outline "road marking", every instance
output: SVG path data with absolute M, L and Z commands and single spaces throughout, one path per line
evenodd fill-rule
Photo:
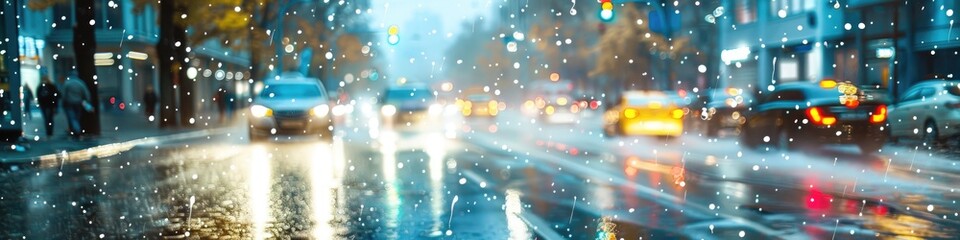
M 679 197 L 662 192 L 644 185 L 638 184 L 616 175 L 612 175 L 602 171 L 592 168 L 573 163 L 547 153 L 538 153 L 536 159 L 562 166 L 569 171 L 581 176 L 591 178 L 601 176 L 607 176 L 613 182 L 622 185 L 630 186 L 640 192 L 654 196 L 648 199 L 656 203 L 661 205 L 678 209 L 683 209 L 686 207 L 698 211 L 700 216 L 694 216 L 692 217 L 708 219 L 710 215 L 702 213 L 710 213 L 706 206 L 700 206 L 686 201 Z M 727 219 L 751 228 L 768 236 L 781 236 L 786 233 L 773 229 L 754 221 L 745 218 L 722 213 L 716 213 L 719 217 Z M 483 147 L 483 141 L 475 138 L 476 141 L 466 142 L 466 144 L 477 145 L 490 151 L 497 151 L 508 155 L 512 153 L 500 150 L 500 147 Z M 693 215 L 693 211 L 688 211 L 684 213 Z

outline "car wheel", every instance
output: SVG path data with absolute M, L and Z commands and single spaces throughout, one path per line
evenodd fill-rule
M 782 150 L 789 151 L 798 149 L 800 139 L 794 137 L 789 128 L 784 128 L 779 131 L 776 139 L 776 143 L 778 148 Z
M 327 127 L 321 130 L 319 136 L 321 140 L 328 141 L 332 141 L 334 137 L 334 132 L 330 126 Z
M 860 149 L 863 154 L 871 154 L 876 153 L 882 148 L 884 144 L 883 142 L 878 141 L 876 142 L 863 142 L 858 144 L 858 145 Z
M 746 127 L 742 127 L 739 137 L 740 141 L 741 144 L 746 147 L 751 149 L 755 149 L 758 145 L 754 136 L 748 131 Z
M 248 137 L 250 142 L 261 142 L 265 140 L 267 138 L 264 136 L 262 136 L 255 133 L 253 129 L 249 129 L 248 132 Z
M 939 139 L 939 132 L 936 123 L 933 120 L 927 121 L 923 130 L 924 135 L 923 136 L 923 143 L 927 146 L 936 146 L 940 145 L 941 141 Z
M 719 123 L 714 121 L 713 119 L 706 121 L 706 134 L 708 137 L 715 138 L 719 136 L 719 129 L 720 131 Z

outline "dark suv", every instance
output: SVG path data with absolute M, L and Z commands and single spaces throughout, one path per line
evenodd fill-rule
M 760 102 L 747 113 L 747 121 L 741 134 L 741 143 L 749 147 L 756 147 L 762 144 L 769 143 L 784 149 L 794 149 L 800 146 L 816 146 L 824 144 L 857 144 L 864 154 L 878 151 L 883 145 L 887 137 L 885 126 L 887 116 L 886 95 L 864 91 L 851 84 L 824 81 L 819 84 L 807 82 L 803 83 L 790 83 L 777 85 L 774 90 L 760 97 Z

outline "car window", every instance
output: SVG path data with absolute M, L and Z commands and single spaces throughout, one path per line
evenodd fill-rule
M 322 93 L 317 85 L 313 84 L 272 84 L 264 87 L 264 88 L 260 95 L 261 98 L 274 99 L 288 99 L 315 98 L 322 97 Z
M 901 99 L 902 102 L 906 102 L 915 100 L 919 99 L 920 93 L 921 88 L 914 88 L 916 89 L 912 89 L 905 94 L 904 95 Z
M 936 92 L 935 88 L 931 87 L 924 87 L 920 92 L 920 98 L 926 98 L 933 97 L 936 93 Z
M 434 97 L 431 91 L 427 89 L 391 89 L 387 91 L 385 98 L 385 103 L 394 103 L 416 101 L 426 101 L 434 99 Z

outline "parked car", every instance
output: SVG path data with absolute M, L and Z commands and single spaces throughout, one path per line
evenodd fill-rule
M 719 136 L 720 131 L 724 129 L 732 129 L 739 133 L 743 124 L 747 122 L 744 114 L 753 102 L 752 94 L 745 94 L 744 89 L 736 88 L 727 88 L 725 89 L 713 89 L 709 90 L 704 94 L 705 100 L 705 105 L 697 112 L 701 115 L 692 117 L 705 121 L 704 128 L 706 136 L 711 137 L 715 137 Z
M 928 144 L 940 144 L 947 140 L 960 136 L 960 80 L 929 80 L 917 84 L 908 89 L 895 106 L 890 108 L 890 136 L 894 142 L 901 139 L 919 139 Z
M 683 131 L 683 119 L 684 113 L 681 102 L 675 97 L 662 92 L 650 91 L 632 91 L 623 93 L 620 101 L 614 106 L 608 109 L 604 115 L 604 128 L 605 136 L 634 136 L 639 135 L 669 137 L 679 137 Z
M 761 96 L 757 105 L 747 112 L 746 121 L 741 134 L 741 143 L 748 147 L 756 147 L 765 143 L 770 143 L 782 149 L 790 150 L 803 146 L 815 147 L 826 144 L 856 144 L 864 154 L 878 151 L 886 141 L 887 135 L 885 127 L 887 118 L 887 108 L 884 97 L 861 89 L 848 83 L 839 83 L 827 80 L 818 84 L 809 82 L 797 83 L 788 83 L 777 85 L 774 90 Z
M 269 136 L 278 134 L 287 135 L 307 135 L 314 134 L 328 140 L 333 138 L 333 122 L 330 114 L 330 107 L 327 93 L 319 80 L 315 78 L 309 78 L 297 73 L 285 73 L 275 80 L 265 82 L 264 87 L 249 109 L 249 138 L 253 141 L 263 140 Z

